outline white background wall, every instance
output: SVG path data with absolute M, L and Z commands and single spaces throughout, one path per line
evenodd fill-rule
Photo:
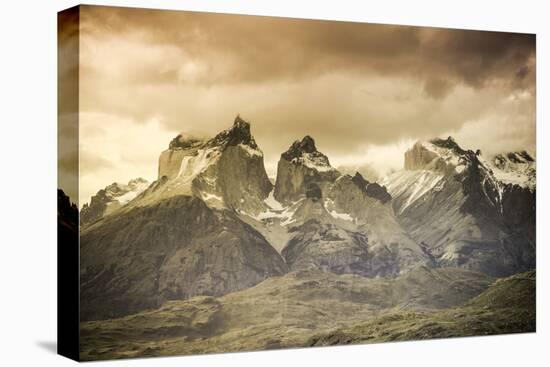
M 0 158 L 0 366 L 68 365 L 74 363 L 55 354 L 56 322 L 56 11 L 78 4 L 73 1 L 52 0 L 32 1 L 4 1 L 1 15 L 0 76 Z M 135 6 L 313 18 L 452 27 L 537 33 L 537 106 L 538 216 L 537 239 L 538 313 L 537 334 L 354 346 L 190 357 L 178 357 L 111 362 L 105 365 L 174 366 L 303 366 L 368 365 L 479 366 L 533 366 L 548 365 L 550 359 L 549 246 L 548 216 L 550 181 L 548 107 L 550 30 L 546 1 L 465 1 L 406 1 L 283 1 L 200 1 L 119 0 L 115 1 L 91 1 L 96 4 Z

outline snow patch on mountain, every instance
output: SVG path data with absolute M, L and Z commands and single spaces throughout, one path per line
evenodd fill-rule
M 121 187 L 122 185 L 123 189 L 122 190 L 127 192 L 117 197 L 113 197 L 113 199 L 117 200 L 121 205 L 125 205 L 132 200 L 149 186 L 149 182 L 146 180 L 141 178 L 137 178 L 129 181 L 127 185 L 116 183 Z
M 328 212 L 333 218 L 338 219 L 342 219 L 342 220 L 354 222 L 354 218 L 350 215 L 346 213 L 340 213 L 334 210 L 332 210 Z
M 328 212 L 334 219 L 338 219 L 353 222 L 357 221 L 356 220 L 356 219 L 352 217 L 349 213 L 339 212 L 335 209 L 335 205 L 333 200 L 329 198 L 326 198 L 324 202 L 324 206 Z
M 268 196 L 264 201 L 271 209 L 279 211 L 284 210 L 284 209 L 281 203 L 274 198 L 274 190 L 275 189 L 271 190 Z
M 263 157 L 263 153 L 260 149 L 254 148 L 251 147 L 251 146 L 244 144 L 239 144 L 238 146 L 241 148 L 251 156 L 254 156 Z
M 416 170 L 412 171 L 408 170 L 402 170 L 389 175 L 384 178 L 381 183 L 387 188 L 392 197 L 399 197 L 405 194 L 407 198 L 403 205 L 399 209 L 399 214 L 432 190 L 441 190 L 444 183 L 444 175 L 440 173 L 429 170 Z
M 208 204 L 216 204 L 222 207 L 224 206 L 224 201 L 222 197 L 221 196 L 205 192 L 201 192 L 201 198 Z
M 271 191 L 268 197 L 264 202 L 269 206 L 265 211 L 260 213 L 256 215 L 251 214 L 244 211 L 237 210 L 239 213 L 244 214 L 258 221 L 271 221 L 275 219 L 279 220 L 281 225 L 285 226 L 295 221 L 293 217 L 299 205 L 304 199 L 299 200 L 285 207 L 280 203 L 273 197 L 273 191 Z
M 180 178 L 182 177 L 186 180 L 191 180 L 204 171 L 211 165 L 214 164 L 219 157 L 220 153 L 217 149 L 209 148 L 211 149 L 199 149 L 195 156 L 186 156 L 182 159 L 180 168 L 178 174 L 176 178 Z
M 311 153 L 303 153 L 300 157 L 292 158 L 291 163 L 295 164 L 299 163 L 311 169 L 321 172 L 327 172 L 335 169 L 330 165 L 326 157 L 317 154 Z

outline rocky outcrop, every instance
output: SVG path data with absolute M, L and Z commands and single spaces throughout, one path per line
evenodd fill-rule
M 305 196 L 307 189 L 311 184 L 315 184 L 324 192 L 331 183 L 340 176 L 339 172 L 331 166 L 327 157 L 316 149 L 314 140 L 310 136 L 306 136 L 300 141 L 295 141 L 286 152 L 282 154 L 278 164 L 274 195 L 275 199 L 282 203 L 287 204 L 294 202 Z
M 127 204 L 142 192 L 149 186 L 149 182 L 142 178 L 137 178 L 129 181 L 128 184 L 124 184 L 115 182 L 100 190 L 92 197 L 90 203 L 85 203 L 81 209 L 80 218 L 81 225 L 87 225 L 102 218 Z
M 281 257 L 260 234 L 230 211 L 225 210 L 219 211 L 209 208 L 202 200 L 189 196 L 179 196 L 161 201 L 154 205 L 136 208 L 122 214 L 110 216 L 86 228 L 81 234 L 81 320 L 111 318 L 158 306 L 167 300 L 188 298 L 199 295 L 217 296 L 230 292 L 250 287 L 271 276 L 284 274 L 288 268 Z
M 352 182 L 367 196 L 378 200 L 384 204 L 388 202 L 392 199 L 386 188 L 382 186 L 375 182 L 370 182 L 363 177 L 359 172 L 356 172 L 353 178 L 352 177 Z

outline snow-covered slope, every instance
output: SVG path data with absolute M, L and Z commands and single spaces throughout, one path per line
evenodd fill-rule
M 442 189 L 445 183 L 444 174 L 425 169 L 420 170 L 402 170 L 395 173 L 382 179 L 381 184 L 384 185 L 394 198 L 406 198 L 397 208 L 397 213 L 400 214 L 417 201 L 422 199 L 425 195 L 433 190 L 437 191 Z
M 455 140 L 450 138 L 417 143 L 405 153 L 404 170 L 393 173 L 382 180 L 393 198 L 392 204 L 399 221 L 414 239 L 419 243 L 443 266 L 459 266 L 485 272 L 494 275 L 505 275 L 518 271 L 527 270 L 534 266 L 535 180 L 535 161 L 526 153 L 509 153 L 486 159 L 480 153 L 462 149 Z

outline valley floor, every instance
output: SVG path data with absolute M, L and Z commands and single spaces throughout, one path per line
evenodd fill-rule
M 169 301 L 159 308 L 115 319 L 81 322 L 81 359 L 88 360 L 186 354 L 216 353 L 298 347 L 409 340 L 525 332 L 535 332 L 535 271 L 528 272 L 497 280 L 482 274 L 454 268 L 432 269 L 423 267 L 394 279 L 368 279 L 353 275 L 339 275 L 314 271 L 300 271 L 268 279 L 254 287 L 220 297 L 196 297 L 186 300 Z

